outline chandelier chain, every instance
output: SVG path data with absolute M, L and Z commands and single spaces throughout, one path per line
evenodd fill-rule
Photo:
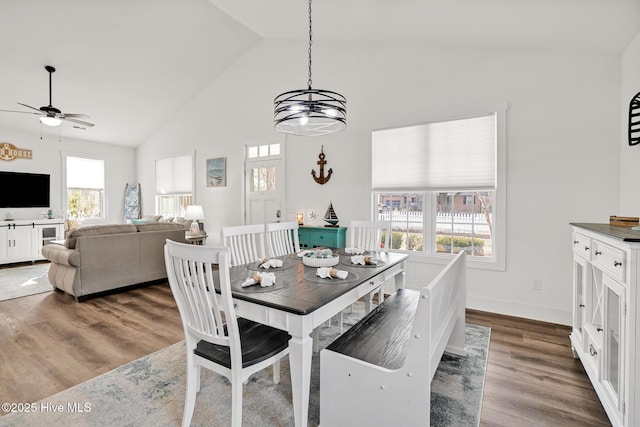
M 312 0 L 309 0 L 309 5 L 308 9 L 309 17 L 309 41 L 308 56 L 309 60 L 308 71 L 309 78 L 308 79 L 308 88 L 311 89 L 312 87 Z

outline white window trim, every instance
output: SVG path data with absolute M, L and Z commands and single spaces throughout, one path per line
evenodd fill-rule
M 467 257 L 467 264 L 468 268 L 502 271 L 506 271 L 506 220 L 507 212 L 506 205 L 507 185 L 506 181 L 507 153 L 507 121 L 508 102 L 488 108 L 482 108 L 463 114 L 457 114 L 443 117 L 433 118 L 429 121 L 442 121 L 475 116 L 495 111 L 497 124 L 496 135 L 497 141 L 496 166 L 497 170 L 494 208 L 496 215 L 497 223 L 494 223 L 494 243 L 495 257 L 483 259 L 480 257 Z M 432 264 L 445 265 L 452 259 L 454 255 L 448 254 L 429 253 L 397 250 L 408 254 L 410 261 Z M 429 230 L 429 234 L 423 233 L 432 245 L 435 234 L 435 221 L 431 221 L 435 213 L 435 203 L 432 197 L 424 197 L 423 201 L 425 205 L 422 209 L 429 214 L 423 216 L 423 230 Z M 371 191 L 371 211 L 374 219 L 377 208 L 377 200 L 374 192 Z M 397 191 L 406 191 L 401 188 Z M 426 223 L 428 218 L 431 223 Z M 394 190 L 383 190 L 391 192 Z
M 75 152 L 63 152 L 61 154 L 61 172 L 62 170 L 61 183 L 62 187 L 61 189 L 63 214 L 66 218 L 68 205 L 67 186 L 67 157 L 73 157 L 90 159 L 104 161 L 104 197 L 102 209 L 102 218 L 89 218 L 82 221 L 82 225 L 93 224 L 106 223 L 108 218 L 107 212 L 109 212 L 108 199 L 109 201 L 108 193 L 109 194 L 107 177 L 108 175 L 108 161 L 103 157 L 91 154 Z

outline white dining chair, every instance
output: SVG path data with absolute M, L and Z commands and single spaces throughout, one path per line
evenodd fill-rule
M 230 266 L 236 266 L 241 265 L 260 260 L 266 257 L 265 244 L 265 228 L 264 224 L 257 224 L 253 225 L 230 226 L 221 228 L 221 239 L 224 245 L 230 249 Z
M 375 221 L 351 220 L 349 227 L 349 247 L 356 248 L 371 252 L 379 252 L 382 250 L 387 251 L 390 249 L 391 231 L 391 221 Z M 384 283 L 380 287 L 370 292 L 365 300 L 365 310 L 367 313 L 371 310 L 373 295 L 378 294 L 378 304 L 382 303 L 384 299 Z
M 170 287 L 177 304 L 184 330 L 186 353 L 186 392 L 182 426 L 189 426 L 195 409 L 196 394 L 200 391 L 200 375 L 202 366 L 226 377 L 231 383 L 231 427 L 242 427 L 242 402 L 243 384 L 255 373 L 273 364 L 273 380 L 277 384 L 280 378 L 280 359 L 289 353 L 288 343 L 291 337 L 287 332 L 241 318 L 236 317 L 232 297 L 229 273 L 229 249 L 186 244 L 167 240 L 164 249 L 165 262 Z M 216 286 L 221 290 L 219 294 L 215 291 Z
M 290 222 L 270 223 L 266 223 L 266 233 L 267 251 L 269 257 L 276 257 L 299 252 L 300 248 L 298 232 L 298 223 L 294 221 Z

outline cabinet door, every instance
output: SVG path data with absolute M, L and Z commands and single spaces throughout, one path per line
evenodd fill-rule
M 625 291 L 624 287 L 611 278 L 606 275 L 602 278 L 605 292 L 604 297 L 604 351 L 602 381 L 608 398 L 622 417 L 623 403 L 622 392 L 624 389 L 624 367 L 625 335 L 624 321 L 625 315 Z
M 4 226 L 0 227 L 0 262 L 5 262 L 8 258 L 8 251 L 9 243 L 8 232 L 8 228 L 7 226 Z
M 573 284 L 574 297 L 573 322 L 573 331 L 582 345 L 583 342 L 584 327 L 586 316 L 586 299 L 587 291 L 591 278 L 590 264 L 584 258 L 576 256 L 574 259 Z M 575 350 L 584 351 L 584 348 L 577 348 Z
M 585 323 L 592 326 L 599 334 L 597 335 L 601 336 L 604 312 L 603 308 L 604 306 L 604 290 L 603 279 L 604 275 L 602 271 L 592 266 L 588 267 L 591 272 L 591 276 L 587 282 L 585 301 Z
M 35 231 L 33 241 L 33 254 L 34 258 L 39 259 L 45 259 L 42 255 L 42 247 L 50 243 L 55 240 L 61 239 L 62 232 L 61 231 L 61 225 L 57 224 L 52 224 L 50 225 L 37 225 Z
M 27 226 L 18 226 L 12 227 L 9 231 L 9 239 L 8 258 L 14 260 L 27 260 L 32 259 L 32 246 L 33 226 L 29 225 Z
M 311 247 L 310 236 L 310 230 L 307 228 L 299 227 L 298 231 L 300 248 L 309 248 Z

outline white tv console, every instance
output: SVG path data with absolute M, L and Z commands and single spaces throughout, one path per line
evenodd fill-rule
M 42 219 L 40 220 L 16 220 L 0 222 L 0 264 L 14 263 L 19 262 L 42 260 L 42 247 L 54 240 L 62 239 L 64 235 L 64 220 L 60 219 Z

